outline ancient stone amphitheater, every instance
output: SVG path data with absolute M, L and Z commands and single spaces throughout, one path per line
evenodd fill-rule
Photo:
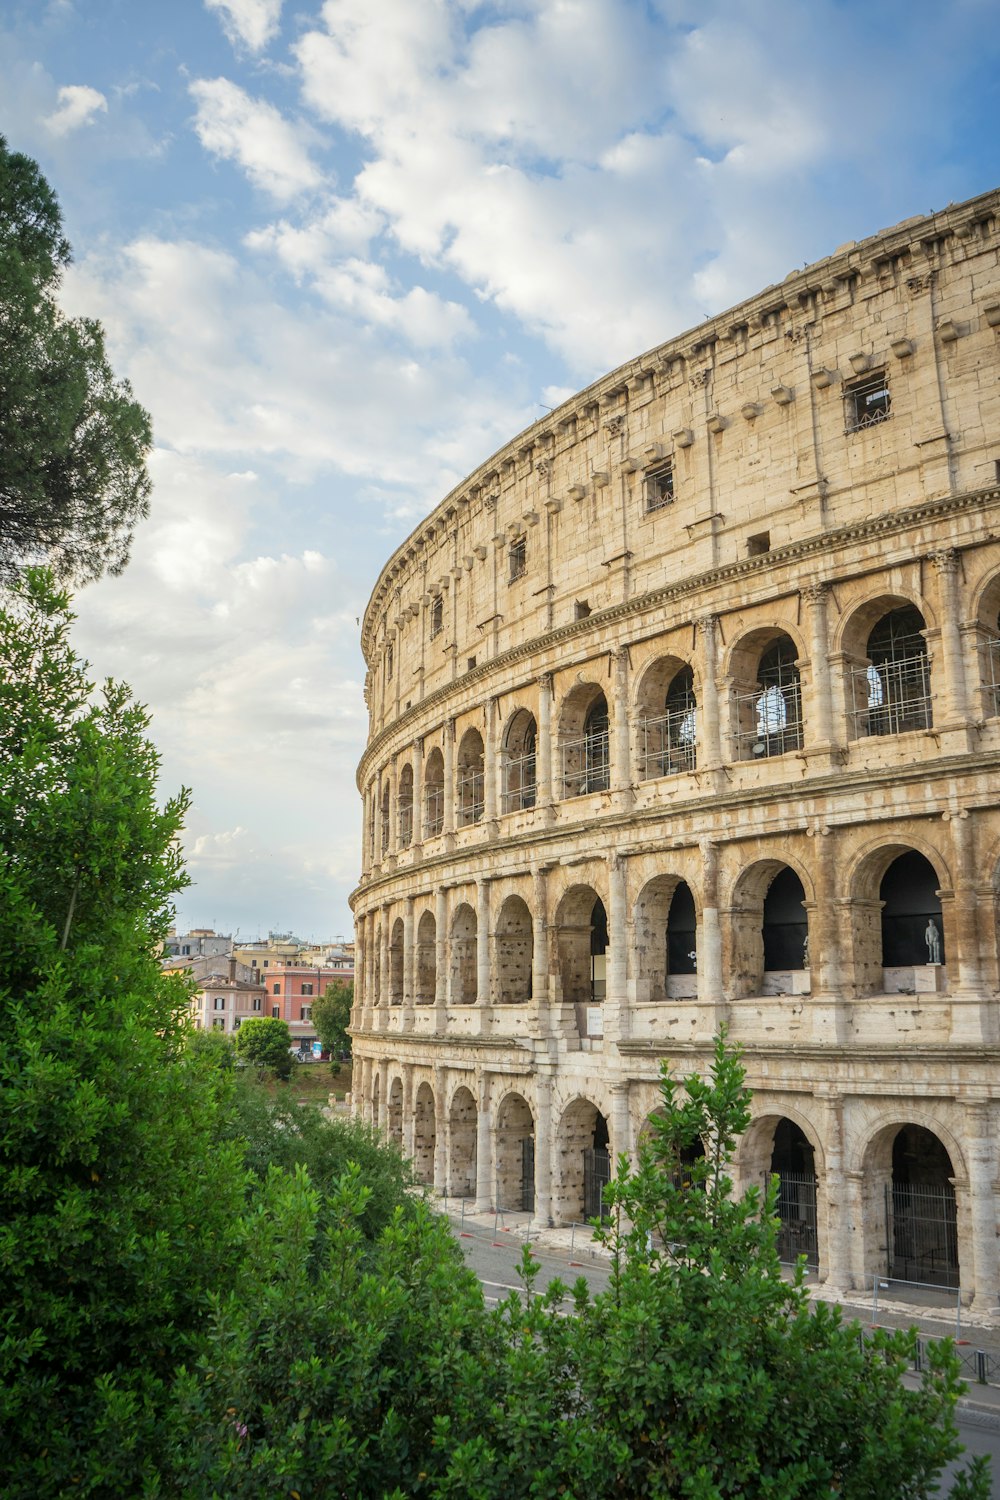
M 703 1069 L 721 1024 L 744 1048 L 755 1119 L 740 1145 L 737 1174 L 745 1184 L 779 1174 L 783 1253 L 804 1256 L 830 1288 L 870 1288 L 874 1276 L 958 1290 L 982 1309 L 998 1300 L 1000 753 L 1000 192 L 848 245 L 732 310 L 618 368 L 517 437 L 445 497 L 384 566 L 363 620 L 371 735 L 357 776 L 364 803 L 363 873 L 354 897 L 358 944 L 354 1109 L 402 1142 L 426 1182 L 485 1207 L 531 1210 L 540 1222 L 568 1223 L 598 1212 L 611 1159 L 634 1149 L 656 1104 L 660 1060 L 681 1072 Z

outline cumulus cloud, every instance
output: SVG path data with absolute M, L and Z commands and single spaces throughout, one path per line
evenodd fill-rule
M 207 9 L 219 14 L 224 30 L 230 42 L 254 54 L 262 51 L 277 34 L 282 7 L 282 0 L 205 0 Z
M 309 152 L 310 133 L 289 123 L 276 107 L 265 101 L 253 98 L 230 80 L 218 78 L 193 81 L 189 89 L 197 107 L 195 126 L 201 144 L 214 155 L 235 162 L 245 173 L 254 186 L 282 203 L 319 186 L 323 179 Z
M 97 114 L 107 112 L 107 100 L 103 93 L 87 85 L 71 85 L 58 89 L 58 108 L 46 118 L 47 127 L 55 136 L 64 136 L 92 122 Z

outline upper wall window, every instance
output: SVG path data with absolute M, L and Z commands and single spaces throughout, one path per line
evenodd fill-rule
M 387 680 L 392 680 L 394 665 L 394 651 L 392 643 L 389 643 L 386 648 L 386 655 L 385 659 L 386 665 L 386 676 Z
M 527 569 L 527 541 L 526 536 L 522 535 L 513 540 L 510 545 L 508 554 L 509 566 L 509 581 L 513 582 L 525 576 Z
M 675 494 L 673 460 L 668 460 L 645 472 L 645 508 L 647 513 L 657 511 L 672 503 Z
M 430 636 L 431 640 L 441 633 L 443 626 L 443 598 L 439 596 L 432 600 L 430 619 Z
M 847 430 L 852 432 L 872 427 L 886 420 L 890 415 L 891 401 L 885 372 L 879 372 L 845 387 L 846 417 Z

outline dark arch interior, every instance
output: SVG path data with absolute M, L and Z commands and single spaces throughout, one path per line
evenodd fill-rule
M 873 665 L 879 665 L 926 653 L 926 643 L 922 632 L 926 625 L 920 612 L 912 606 L 903 606 L 889 612 L 880 619 L 870 633 L 867 644 L 867 654 Z
M 939 879 L 932 865 L 921 853 L 911 850 L 900 855 L 890 865 L 882 879 L 879 894 L 882 904 L 882 961 L 884 967 L 903 967 L 944 961 L 944 939 L 941 903 L 938 894 Z M 936 930 L 938 944 L 935 949 L 932 928 Z
M 678 884 L 670 904 L 667 926 L 667 973 L 676 975 L 696 973 L 696 915 L 693 895 L 687 883 L 683 881 Z
M 937 1187 L 949 1186 L 954 1173 L 949 1154 L 939 1139 L 930 1130 L 911 1124 L 902 1127 L 894 1138 L 892 1153 L 892 1180 L 897 1185 Z
M 591 997 L 594 1002 L 602 1001 L 606 994 L 606 955 L 608 944 L 608 930 L 606 910 L 602 901 L 598 898 L 595 902 L 591 912 L 590 952 L 591 958 Z
M 814 1173 L 814 1154 L 812 1146 L 799 1126 L 787 1118 L 781 1118 L 775 1130 L 772 1150 L 771 1173 Z
M 808 930 L 804 907 L 804 892 L 800 879 L 790 867 L 783 867 L 773 879 L 765 897 L 763 907 L 764 971 L 787 970 L 799 970 L 805 967 L 805 946 Z

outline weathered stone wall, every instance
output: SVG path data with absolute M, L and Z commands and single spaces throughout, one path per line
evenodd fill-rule
M 358 776 L 365 807 L 363 871 L 357 893 L 356 1105 L 418 1155 L 422 1176 L 488 1204 L 526 1193 L 541 1218 L 583 1216 L 585 1156 L 633 1148 L 655 1103 L 658 1061 L 699 1069 L 720 1022 L 744 1045 L 756 1116 L 739 1161 L 746 1181 L 769 1171 L 779 1122 L 801 1130 L 816 1182 L 813 1251 L 830 1284 L 855 1286 L 894 1263 L 955 1279 L 982 1304 L 997 1304 L 996 1184 L 1000 1127 L 997 898 L 1000 881 L 1000 576 L 999 193 L 855 244 L 608 376 L 509 444 L 445 499 L 385 566 L 364 619 L 371 734 Z M 956 1241 L 950 1250 L 918 1225 L 907 1249 L 898 1220 L 909 1183 L 903 1126 L 921 1127 L 949 1153 Z

